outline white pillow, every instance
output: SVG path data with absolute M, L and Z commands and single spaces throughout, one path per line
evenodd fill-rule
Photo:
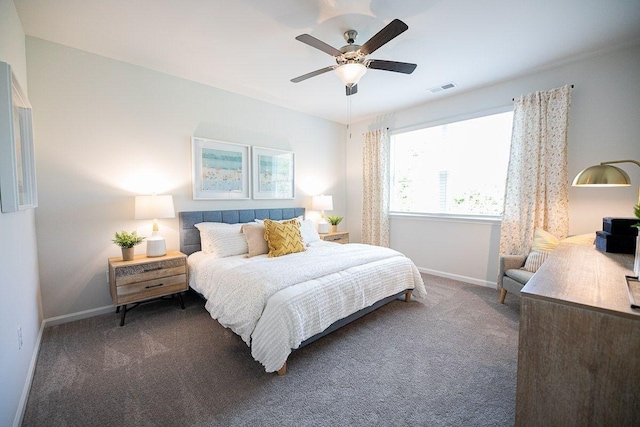
M 205 222 L 194 225 L 200 230 L 201 244 L 201 248 L 204 253 L 213 255 L 218 258 L 236 255 L 240 255 L 248 253 L 248 248 L 247 241 L 241 230 L 242 224 L 232 224 L 209 222 Z
M 320 237 L 318 234 L 313 221 L 309 219 L 300 221 L 299 218 L 300 226 L 300 230 L 302 237 L 304 245 L 307 246 L 311 243 L 318 241 L 320 241 Z

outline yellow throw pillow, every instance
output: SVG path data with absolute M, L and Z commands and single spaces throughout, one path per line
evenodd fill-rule
M 559 243 L 558 239 L 550 233 L 544 230 L 540 229 L 534 229 L 534 236 L 532 250 L 543 251 L 553 251 Z
M 583 244 L 590 245 L 595 245 L 595 237 L 596 237 L 595 233 L 589 233 L 587 234 L 577 235 L 571 236 L 561 240 L 562 243 Z
M 297 219 L 281 222 L 264 219 L 264 237 L 267 242 L 269 248 L 268 257 L 275 257 L 305 251 L 300 231 L 300 225 Z

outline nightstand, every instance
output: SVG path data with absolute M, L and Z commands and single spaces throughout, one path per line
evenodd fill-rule
M 325 241 L 329 241 L 337 243 L 344 244 L 349 243 L 349 232 L 328 232 L 330 233 L 323 234 L 319 234 L 320 238 Z
M 141 303 L 176 294 L 183 310 L 184 306 L 181 293 L 188 289 L 188 279 L 187 256 L 179 251 L 167 251 L 167 255 L 150 258 L 145 255 L 137 255 L 132 261 L 123 261 L 121 257 L 108 258 L 110 292 L 114 303 L 117 307 L 116 314 L 122 309 L 121 321 L 120 326 L 124 325 L 126 312 L 134 308 Z M 127 308 L 128 304 L 136 304 L 132 307 Z

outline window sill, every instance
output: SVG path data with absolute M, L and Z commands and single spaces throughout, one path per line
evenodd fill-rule
M 501 224 L 501 216 L 480 216 L 466 215 L 444 214 L 409 213 L 399 212 L 390 212 L 390 218 L 395 219 L 405 219 L 425 221 L 455 222 L 460 223 L 494 224 Z

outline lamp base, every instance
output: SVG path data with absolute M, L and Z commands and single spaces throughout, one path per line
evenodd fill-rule
M 166 246 L 165 239 L 160 236 L 152 236 L 147 239 L 147 246 L 146 257 L 157 257 L 166 255 Z
M 318 233 L 321 234 L 325 234 L 329 233 L 330 229 L 330 224 L 325 220 L 323 223 L 322 219 L 318 224 Z

